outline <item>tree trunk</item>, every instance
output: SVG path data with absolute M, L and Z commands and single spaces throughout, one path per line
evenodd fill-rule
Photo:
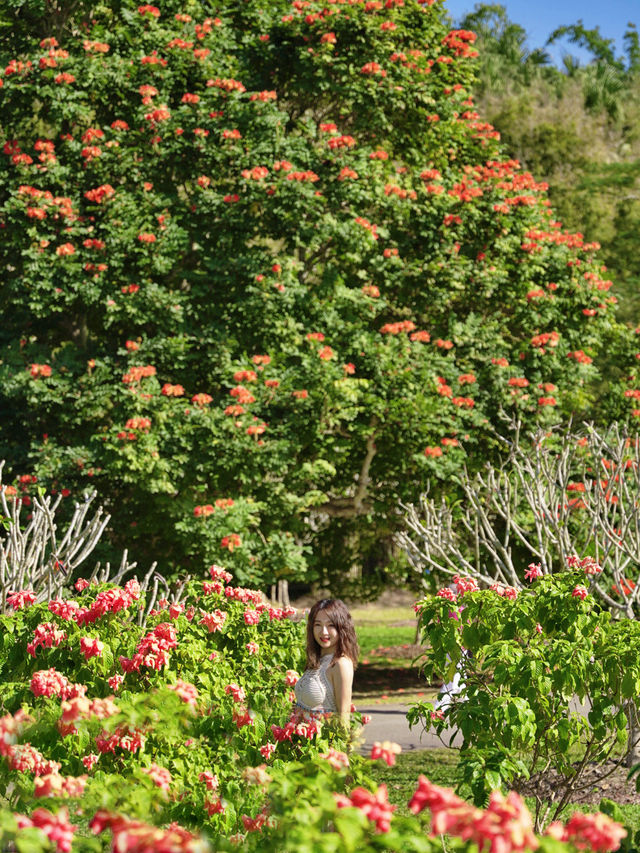
M 289 607 L 290 603 L 288 585 L 288 580 L 283 579 L 278 582 L 279 591 L 280 607 Z
M 638 710 L 634 700 L 630 700 L 627 705 L 628 727 L 628 739 L 629 751 L 626 758 L 626 766 L 629 768 L 640 763 L 640 745 L 638 742 L 640 738 L 640 727 L 638 717 Z

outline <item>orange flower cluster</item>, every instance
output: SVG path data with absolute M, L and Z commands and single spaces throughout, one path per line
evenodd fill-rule
M 49 365 L 43 364 L 32 363 L 28 368 L 30 372 L 32 378 L 36 379 L 39 378 L 46 378 L 52 375 L 52 369 Z
M 237 92 L 242 93 L 246 91 L 245 86 L 239 81 L 229 78 L 216 78 L 207 80 L 206 87 L 215 87 L 227 92 L 237 91 Z
M 203 407 L 211 403 L 213 399 L 211 395 L 204 393 L 198 393 L 191 398 L 191 402 L 201 407 Z
M 405 321 L 399 321 L 385 324 L 379 330 L 381 334 L 394 334 L 392 335 L 400 334 L 404 332 L 412 332 L 415 328 L 415 322 L 407 320 Z
M 248 389 L 241 385 L 238 385 L 229 392 L 231 396 L 237 399 L 238 403 L 245 404 L 251 403 L 255 402 L 255 398 Z
M 150 364 L 145 366 L 137 366 L 131 367 L 127 373 L 123 375 L 122 379 L 123 383 L 129 385 L 140 381 L 144 378 L 147 378 L 156 375 L 156 368 Z
M 85 198 L 100 205 L 105 199 L 111 198 L 115 193 L 114 188 L 109 184 L 105 184 L 93 189 L 85 192 Z
M 316 182 L 319 180 L 319 176 L 314 172 L 310 170 L 304 171 L 298 171 L 290 172 L 287 176 L 288 181 L 312 182 Z

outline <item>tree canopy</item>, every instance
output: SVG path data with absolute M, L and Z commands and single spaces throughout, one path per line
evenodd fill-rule
M 280 578 L 315 579 L 338 586 L 360 570 L 372 586 L 390 561 L 399 500 L 413 500 L 432 478 L 448 479 L 466 458 L 472 465 L 491 451 L 490 429 L 502 409 L 543 425 L 573 414 L 593 416 L 631 412 L 619 381 L 634 362 L 635 340 L 613 317 L 614 297 L 594 243 L 563 229 L 550 208 L 546 186 L 503 152 L 497 131 L 474 109 L 475 33 L 450 29 L 441 3 L 394 0 L 247 3 L 237 0 L 137 5 L 126 1 L 25 19 L 12 44 L 2 40 L 0 199 L 0 307 L 0 458 L 7 458 L 10 486 L 25 496 L 42 485 L 67 494 L 94 487 L 113 515 L 110 543 L 173 569 L 224 559 L 241 582 L 264 585 Z M 614 353 L 618 364 L 604 391 L 597 361 Z

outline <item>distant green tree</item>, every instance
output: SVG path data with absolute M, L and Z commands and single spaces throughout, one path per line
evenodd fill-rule
M 516 82 L 526 86 L 539 77 L 543 70 L 549 70 L 550 57 L 541 47 L 530 51 L 527 47 L 527 34 L 524 28 L 509 19 L 505 6 L 498 4 L 485 4 L 477 3 L 473 11 L 461 18 L 460 27 L 474 31 L 478 36 L 478 47 L 481 57 L 479 83 L 480 91 L 485 89 L 493 91 L 507 89 Z

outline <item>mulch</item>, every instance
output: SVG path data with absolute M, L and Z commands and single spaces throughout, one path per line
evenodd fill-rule
M 627 780 L 628 768 L 617 766 L 615 761 L 610 761 L 603 765 L 594 762 L 586 767 L 579 784 L 581 789 L 571 795 L 571 802 L 597 806 L 603 798 L 614 800 L 619 804 L 640 804 L 640 793 L 636 789 L 635 782 L 637 775 Z M 547 771 L 543 777 L 537 775 L 522 785 L 519 789 L 521 794 L 525 796 L 532 796 L 535 787 L 545 800 L 550 800 L 558 789 L 558 775 L 552 771 Z
M 377 649 L 371 654 L 361 660 L 355 672 L 353 690 L 356 699 L 375 694 L 417 694 L 428 690 L 430 686 L 420 672 L 418 666 L 412 666 L 411 662 L 422 652 L 423 646 L 405 644 L 400 646 L 384 647 Z M 386 663 L 386 659 L 406 662 L 406 666 L 392 665 Z M 402 701 L 399 695 L 397 701 Z

